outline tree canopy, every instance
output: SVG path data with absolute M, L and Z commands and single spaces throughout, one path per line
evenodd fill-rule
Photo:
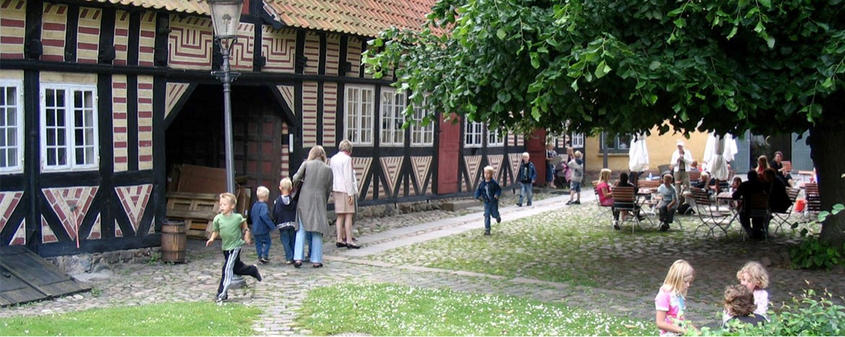
M 440 0 L 429 15 L 427 26 L 421 31 L 387 30 L 372 42 L 364 58 L 376 75 L 395 70 L 396 85 L 412 92 L 411 100 L 431 111 L 452 112 L 497 126 L 523 130 L 542 128 L 560 131 L 569 120 L 568 129 L 591 133 L 599 129 L 620 132 L 646 131 L 657 125 L 661 131 L 713 131 L 740 134 L 747 129 L 757 133 L 802 132 L 823 121 L 840 123 L 845 87 L 845 7 L 842 0 L 733 0 L 689 1 L 646 0 L 635 1 L 535 0 Z

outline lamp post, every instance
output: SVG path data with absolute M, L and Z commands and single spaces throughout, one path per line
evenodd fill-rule
M 215 36 L 215 41 L 219 43 L 223 60 L 222 66 L 220 71 L 212 71 L 212 75 L 218 79 L 223 83 L 224 105 L 224 127 L 226 176 L 227 192 L 235 193 L 234 179 L 233 156 L 233 143 L 231 109 L 231 83 L 238 77 L 239 73 L 230 71 L 229 58 L 230 47 L 237 41 L 237 29 L 240 19 L 243 0 L 207 0 L 208 4 L 210 8 Z

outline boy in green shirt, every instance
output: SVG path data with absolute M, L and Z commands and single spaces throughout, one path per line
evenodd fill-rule
M 216 215 L 213 220 L 213 231 L 205 246 L 210 246 L 219 235 L 222 241 L 222 248 L 224 256 L 224 264 L 222 270 L 222 275 L 218 289 L 216 302 L 222 302 L 228 298 L 227 292 L 232 281 L 233 274 L 240 275 L 249 275 L 261 282 L 262 278 L 256 266 L 254 265 L 247 266 L 241 262 L 239 258 L 241 247 L 244 243 L 251 244 L 251 239 L 249 233 L 249 228 L 244 217 L 238 213 L 233 213 L 237 201 L 235 195 L 231 193 L 222 193 L 219 197 L 219 208 L 220 214 Z

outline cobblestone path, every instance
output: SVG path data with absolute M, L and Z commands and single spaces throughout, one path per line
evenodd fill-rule
M 253 327 L 257 334 L 279 335 L 306 334 L 310 332 L 304 327 L 295 326 L 294 320 L 301 303 L 311 288 L 349 282 L 388 282 L 421 287 L 444 288 L 468 292 L 502 294 L 532 298 L 543 301 L 560 301 L 575 307 L 646 320 L 653 320 L 653 289 L 633 291 L 584 287 L 519 277 L 508 278 L 500 276 L 431 268 L 411 265 L 395 265 L 373 258 L 385 250 L 482 227 L 480 214 L 474 213 L 469 215 L 453 217 L 426 215 L 437 220 L 415 223 L 411 214 L 394 217 L 379 218 L 383 222 L 400 221 L 385 226 L 385 230 L 361 238 L 359 242 L 366 246 L 359 250 L 336 250 L 330 241 L 325 246 L 325 268 L 314 269 L 306 262 L 300 270 L 283 264 L 278 239 L 274 239 L 270 264 L 259 266 L 265 281 L 258 283 L 251 279 L 247 280 L 248 287 L 234 290 L 230 293 L 230 301 L 257 307 L 264 311 Z M 218 246 L 205 248 L 202 241 L 188 240 L 188 263 L 175 265 L 158 263 L 117 265 L 90 280 L 93 286 L 92 292 L 8 308 L 0 311 L 0 317 L 67 312 L 91 308 L 179 301 L 213 301 L 219 277 L 219 266 L 222 260 Z M 502 205 L 502 215 L 505 220 L 561 208 L 569 196 L 558 196 L 535 202 L 533 209 Z M 690 318 L 698 322 L 710 322 L 716 319 L 713 303 L 692 302 L 688 310 Z M 248 246 L 244 251 L 243 261 L 250 263 L 256 261 L 254 248 Z M 589 203 L 593 193 L 584 193 L 581 203 Z M 840 270 L 832 272 L 833 277 L 839 277 L 844 273 Z M 664 273 L 664 266 L 659 266 L 659 273 Z

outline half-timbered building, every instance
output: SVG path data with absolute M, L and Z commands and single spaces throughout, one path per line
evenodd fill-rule
M 166 218 L 166 184 L 172 165 L 183 164 L 224 167 L 222 88 L 209 72 L 222 64 L 206 2 L 195 0 L 0 0 L 0 235 L 1 245 L 25 245 L 44 256 L 158 246 L 161 224 Z M 544 133 L 529 137 L 487 130 L 483 123 L 445 122 L 401 128 L 409 95 L 390 86 L 391 78 L 374 79 L 360 62 L 368 40 L 389 26 L 418 29 L 435 0 L 245 0 L 238 39 L 231 53 L 231 68 L 241 73 L 232 88 L 235 176 L 245 176 L 248 187 L 274 186 L 302 162 L 310 146 L 323 145 L 331 156 L 342 138 L 354 142 L 354 164 L 359 183 L 361 205 L 404 202 L 465 195 L 475 188 L 484 165 L 496 167 L 498 180 L 512 186 L 522 151 L 531 151 L 537 164 L 542 164 Z

